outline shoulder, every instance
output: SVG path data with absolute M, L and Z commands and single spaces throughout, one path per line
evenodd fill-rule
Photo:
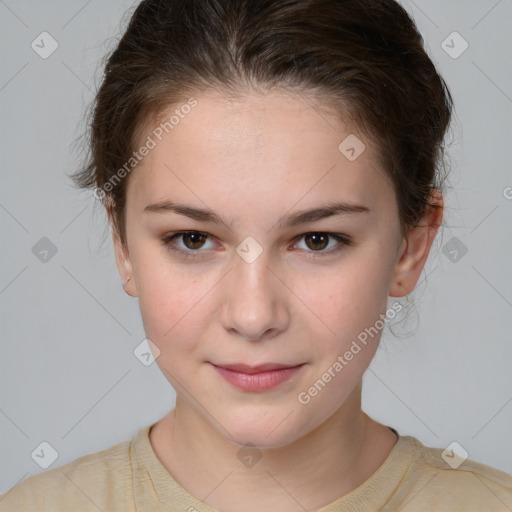
M 436 448 L 423 445 L 420 441 L 413 437 L 405 436 L 402 440 L 409 446 L 413 453 L 413 460 L 406 478 L 409 485 L 408 492 L 402 496 L 403 512 L 412 512 L 426 509 L 440 511 L 470 510 L 482 512 L 489 511 L 502 511 L 512 510 L 512 476 L 506 473 L 486 465 L 458 455 L 455 450 Z
M 82 456 L 66 464 L 29 477 L 0 496 L 0 512 L 9 512 L 30 510 L 58 512 L 63 511 L 85 512 L 103 510 L 121 510 L 129 512 L 132 508 L 133 499 L 128 499 L 131 488 L 132 473 L 130 459 L 130 439 L 100 451 Z

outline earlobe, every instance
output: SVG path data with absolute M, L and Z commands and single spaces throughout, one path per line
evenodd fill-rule
M 123 288 L 127 294 L 133 297 L 137 296 L 136 284 L 132 278 L 133 272 L 131 261 L 127 250 L 122 243 L 115 227 L 112 227 L 112 237 L 117 268 L 123 283 Z
M 431 191 L 431 197 L 432 203 L 438 206 L 429 206 L 425 215 L 418 226 L 411 228 L 406 237 L 403 241 L 398 252 L 397 262 L 394 269 L 392 282 L 389 291 L 389 295 L 393 297 L 402 297 L 412 292 L 420 276 L 426 262 L 428 256 L 436 233 L 441 223 L 442 219 L 443 202 L 441 194 L 436 191 Z
M 402 297 L 408 294 L 409 292 L 403 285 L 401 281 L 403 277 L 404 273 L 404 260 L 408 257 L 406 256 L 408 245 L 408 237 L 403 239 L 398 251 L 397 262 L 394 269 L 392 282 L 389 291 L 389 295 L 393 297 Z

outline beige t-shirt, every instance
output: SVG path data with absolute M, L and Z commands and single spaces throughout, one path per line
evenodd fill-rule
M 132 439 L 117 444 L 107 449 L 80 457 L 65 465 L 31 476 L 0 497 L 0 512 L 36 511 L 47 512 L 140 512 L 144 511 L 187 512 L 215 512 L 215 510 L 190 494 L 176 482 L 158 459 L 149 442 L 149 425 L 140 429 Z M 512 512 L 512 476 L 482 464 L 467 460 L 453 470 L 441 456 L 442 450 L 425 446 L 412 436 L 399 436 L 398 441 L 380 468 L 363 485 L 316 512 L 351 512 L 360 511 L 413 512 L 475 511 Z M 290 503 L 294 510 L 298 505 Z

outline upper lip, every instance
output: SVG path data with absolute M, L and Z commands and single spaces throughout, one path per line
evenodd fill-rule
M 262 372 L 296 367 L 302 364 L 291 364 L 269 363 L 261 364 L 256 366 L 252 366 L 244 364 L 239 363 L 235 364 L 213 364 L 214 366 L 242 373 L 253 374 Z

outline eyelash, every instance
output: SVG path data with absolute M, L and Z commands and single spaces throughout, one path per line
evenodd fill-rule
M 314 231 L 310 231 L 296 237 L 297 242 L 305 236 L 309 234 L 318 234 L 327 235 L 340 243 L 335 248 L 324 252 L 314 251 L 306 251 L 307 258 L 314 259 L 325 256 L 332 255 L 339 252 L 346 246 L 352 246 L 352 239 L 346 235 L 327 232 Z M 177 248 L 172 244 L 174 239 L 185 234 L 199 234 L 207 236 L 210 236 L 206 233 L 193 230 L 189 230 L 185 231 L 180 231 L 168 234 L 162 240 L 162 245 L 169 250 L 179 254 L 186 258 L 195 258 L 199 256 L 198 253 L 203 252 L 199 249 L 193 250 L 185 250 Z

